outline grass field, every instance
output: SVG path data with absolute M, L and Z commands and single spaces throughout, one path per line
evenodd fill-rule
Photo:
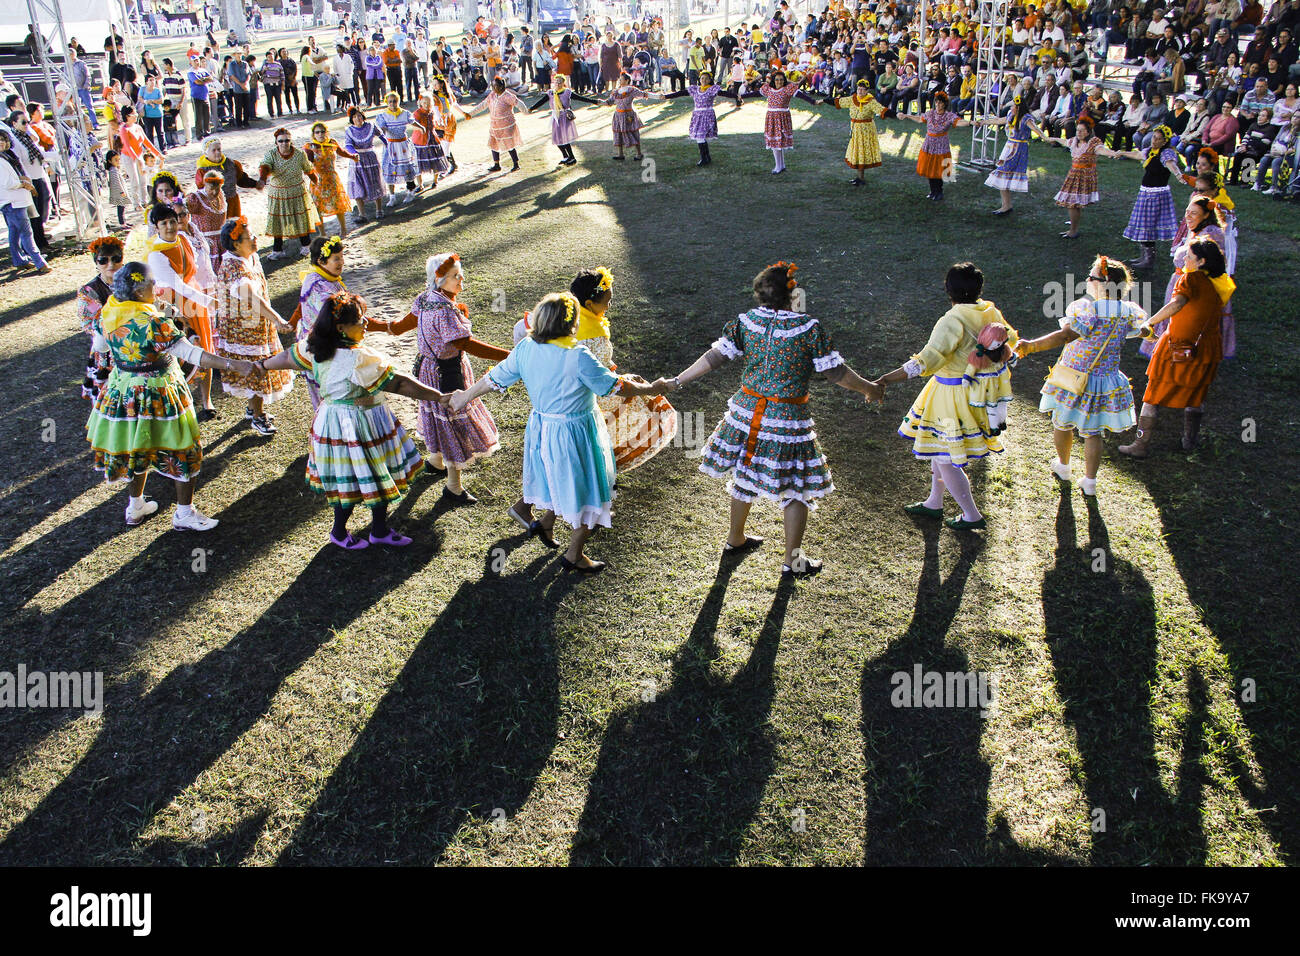
M 104 488 L 88 465 L 78 384 L 85 351 L 70 298 L 90 270 L 84 257 L 56 259 L 54 275 L 0 287 L 0 367 L 11 398 L 0 432 L 7 454 L 0 510 L 0 669 L 104 670 L 108 704 L 99 719 L 52 711 L 0 711 L 0 863 L 809 864 L 1288 864 L 1298 851 L 1295 588 L 1296 409 L 1296 211 L 1237 189 L 1243 234 L 1236 303 L 1241 356 L 1223 367 L 1209 397 L 1202 449 L 1183 454 L 1175 415 L 1161 420 L 1151 460 L 1123 461 L 1109 444 L 1095 505 L 1050 477 L 1051 432 L 1035 407 L 1048 356 L 1021 364 L 1005 454 L 973 470 L 989 530 L 965 537 L 911 521 L 899 507 L 923 495 L 928 477 L 894 431 L 918 384 L 892 388 L 883 410 L 818 382 L 811 407 L 838 489 L 813 516 L 805 546 L 827 566 L 812 582 L 779 582 L 779 514 L 757 506 L 752 529 L 770 542 L 737 564 L 719 563 L 728 499 L 687 448 L 673 447 L 622 480 L 614 528 L 594 537 L 591 552 L 612 566 L 593 581 L 561 575 L 550 552 L 518 536 L 504 509 L 518 495 L 525 394 L 490 398 L 504 450 L 467 478 L 478 508 L 446 511 L 435 482 L 422 478 L 396 515 L 416 544 L 400 553 L 324 550 L 329 512 L 303 485 L 309 403 L 299 389 L 278 410 L 281 434 L 267 442 L 241 423 L 235 398 L 209 426 L 197 501 L 223 524 L 201 539 L 169 530 L 170 488 L 151 478 L 161 516 L 132 531 L 122 527 L 123 493 Z M 621 370 L 672 376 L 706 348 L 728 317 L 748 307 L 751 276 L 777 258 L 797 261 L 808 304 L 855 370 L 877 376 L 919 349 L 946 304 L 941 281 L 950 262 L 972 258 L 986 271 L 986 293 L 1027 336 L 1056 327 L 1043 310 L 1052 284 L 1084 276 L 1094 253 L 1134 254 L 1120 236 L 1138 180 L 1137 164 L 1102 161 L 1102 199 L 1076 243 L 1057 239 L 1065 215 L 1049 201 L 1069 163 L 1066 152 L 1034 146 L 1030 193 L 1005 220 L 988 216 L 997 196 L 962 168 L 944 204 L 927 203 L 913 165 L 922 127 L 883 123 L 885 162 L 860 190 L 847 186 L 845 114 L 796 106 L 796 148 L 779 178 L 761 147 L 761 108 L 725 115 L 713 166 L 697 170 L 682 103 L 645 107 L 647 167 L 610 162 L 606 111 L 580 110 L 579 166 L 557 173 L 551 146 L 527 148 L 519 175 L 453 178 L 424 213 L 370 228 L 357 241 L 382 265 L 393 309 L 404 309 L 422 285 L 424 256 L 445 249 L 463 255 L 476 335 L 506 343 L 517 315 L 586 266 L 607 265 L 616 277 L 612 327 Z M 922 669 L 996 674 L 994 709 L 892 707 L 892 674 Z M 731 366 L 672 396 L 696 444 L 711 431 L 739 377 Z M 278 308 L 293 309 L 299 263 L 268 263 Z M 483 157 L 483 122 L 465 123 L 455 151 L 463 163 Z M 1125 366 L 1140 393 L 1144 366 L 1133 348 Z M 1169 272 L 1167 255 L 1152 278 L 1159 299 Z M 524 135 L 541 143 L 546 125 L 531 117 Z M 510 552 L 501 575 L 490 566 L 495 546 Z

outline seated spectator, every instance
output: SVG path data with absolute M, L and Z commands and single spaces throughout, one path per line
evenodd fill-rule
M 1274 139 L 1279 131 L 1278 126 L 1273 123 L 1273 111 L 1267 107 L 1260 110 L 1255 121 L 1242 136 L 1234 152 L 1228 178 L 1229 183 L 1236 184 L 1240 183 L 1240 174 L 1244 161 L 1249 160 L 1257 162 L 1267 155 Z

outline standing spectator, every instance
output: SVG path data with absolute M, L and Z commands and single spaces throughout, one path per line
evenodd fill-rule
M 394 41 L 389 40 L 382 54 L 383 61 L 387 77 L 388 91 L 397 93 L 400 97 L 402 90 L 402 55 L 397 49 Z
M 177 71 L 171 58 L 164 58 L 163 63 L 163 71 L 161 79 L 161 85 L 164 101 L 169 101 L 175 116 L 177 133 L 183 132 L 185 144 L 190 142 L 190 124 L 188 120 L 189 108 L 186 77 Z
M 283 76 L 283 88 L 284 106 L 296 114 L 302 111 L 298 94 L 298 66 L 294 59 L 286 53 L 286 48 L 278 48 L 277 57 Z
M 298 63 L 299 73 L 302 78 L 308 113 L 316 113 L 316 95 L 318 80 L 315 64 L 309 46 L 303 46 Z
M 93 105 L 91 90 L 92 82 L 90 70 L 87 64 L 79 58 L 75 47 L 68 50 L 68 68 L 74 80 L 76 97 L 86 110 L 93 128 L 97 130 L 99 126 L 97 112 Z
M 144 88 L 140 94 L 141 121 L 145 133 L 162 154 L 166 152 L 166 144 L 163 135 L 163 94 L 158 85 L 158 76 L 151 74 L 146 76 Z
M 408 37 L 401 52 L 406 95 L 406 99 L 414 101 L 419 97 L 420 84 L 419 65 L 420 59 L 415 49 L 413 41 Z M 396 91 L 401 95 L 401 88 Z
M 233 103 L 233 125 L 240 128 L 248 128 L 250 124 L 251 97 L 250 92 L 250 68 L 241 55 L 232 56 L 226 69 L 226 74 Z
M 192 138 L 203 139 L 209 134 L 211 127 L 209 88 L 212 78 L 211 74 L 203 67 L 198 56 L 190 55 L 190 67 L 185 76 L 188 88 L 188 100 L 191 104 L 193 119 Z
M 268 50 L 262 66 L 261 77 L 265 92 L 267 114 L 268 118 L 283 116 L 285 111 L 282 99 L 282 94 L 284 75 L 282 66 L 276 56 L 275 49 Z

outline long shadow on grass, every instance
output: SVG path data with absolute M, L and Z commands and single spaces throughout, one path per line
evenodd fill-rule
M 350 751 L 340 763 L 278 861 L 283 864 L 431 864 L 439 861 L 462 825 L 473 819 L 506 826 L 527 800 L 555 745 L 558 709 L 558 669 L 554 618 L 561 600 L 575 584 L 575 575 L 561 573 L 552 553 L 547 552 L 516 574 L 499 576 L 486 569 L 481 579 L 462 583 L 409 658 Z M 482 623 L 487 608 L 494 615 L 490 626 Z
M 737 562 L 724 559 L 687 639 L 675 657 L 671 686 L 652 701 L 615 714 L 608 726 L 570 856 L 573 865 L 720 865 L 735 862 L 775 763 L 775 745 L 766 723 L 775 691 L 774 665 L 788 605 L 795 585 L 782 578 L 747 663 L 731 678 L 720 677 L 713 669 L 721 653 L 715 639 L 725 593 Z
M 1108 531 L 1094 498 L 1088 499 L 1088 542 L 1085 549 L 1078 548 L 1072 497 L 1067 489 L 1062 492 L 1056 521 L 1057 547 L 1055 564 L 1044 576 L 1042 594 L 1046 643 L 1052 660 L 1057 693 L 1064 704 L 1065 718 L 1075 730 L 1082 767 L 1082 784 L 1093 826 L 1092 863 L 1137 865 L 1203 865 L 1207 848 L 1200 820 L 1200 791 L 1206 781 L 1198 759 L 1203 750 L 1202 725 L 1206 719 L 1206 688 L 1197 671 L 1189 676 L 1189 710 L 1175 795 L 1166 793 L 1155 752 L 1151 714 L 1151 688 L 1158 682 L 1155 602 L 1150 586 L 1140 569 L 1112 553 Z
M 113 699 L 113 680 L 154 636 L 168 627 L 176 608 L 217 595 L 255 568 L 260 557 L 320 510 L 317 499 L 302 493 L 306 455 L 298 457 L 276 478 L 258 485 L 217 515 L 223 523 L 201 538 L 166 530 L 120 570 L 75 596 L 48 614 L 29 608 L 18 609 L 7 618 L 3 649 L 8 660 L 25 662 L 29 669 L 104 671 L 110 704 Z M 122 529 L 118 498 L 74 522 L 77 537 L 60 539 L 24 561 L 42 560 L 56 566 L 74 561 L 91 548 L 114 535 L 138 533 L 149 527 Z M 66 711 L 26 709 L 0 712 L 0 768 L 7 770 L 33 742 L 76 715 Z M 193 572 L 193 548 L 209 550 L 204 573 Z M 6 572 L 26 569 L 15 557 L 5 563 Z M 400 507 L 407 510 L 422 485 L 417 485 Z M 151 522 L 170 521 L 162 506 Z
M 923 672 L 968 673 L 971 669 L 967 655 L 956 642 L 946 641 L 963 599 L 967 579 L 984 546 L 981 538 L 962 537 L 956 563 L 945 579 L 940 572 L 939 542 L 943 532 L 935 527 L 925 527 L 923 560 L 912 617 L 904 633 L 864 667 L 860 686 L 866 781 L 865 863 L 876 865 L 963 865 L 1031 860 L 1032 856 L 1007 843 L 1001 823 L 991 835 L 987 819 L 990 770 L 979 751 L 985 723 L 976 700 L 967 706 L 895 707 L 896 674 L 913 675 L 918 664 Z
M 121 704 L 110 698 L 102 718 L 104 725 L 87 755 L 0 844 L 0 864 L 35 863 L 64 865 L 111 862 L 206 863 L 230 841 L 216 840 L 191 847 L 171 841 L 140 847 L 140 835 L 150 822 L 265 715 L 281 685 L 337 630 L 347 627 L 382 597 L 422 570 L 437 553 L 434 544 L 418 541 L 405 549 L 358 557 L 326 545 L 257 621 L 193 665 L 180 665 L 144 696 Z

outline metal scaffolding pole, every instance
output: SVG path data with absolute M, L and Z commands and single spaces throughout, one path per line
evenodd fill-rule
M 68 47 L 59 0 L 26 0 L 30 19 L 35 29 L 40 63 L 53 105 L 56 69 L 75 106 L 74 117 L 81 146 L 77 163 L 72 162 L 72 146 L 67 125 L 55 114 L 56 141 L 59 163 L 68 185 L 78 240 L 104 235 L 103 221 L 97 188 L 93 194 L 83 186 L 83 182 L 96 183 L 93 155 L 88 145 L 95 142 L 87 124 L 87 118 L 76 95 L 76 84 L 69 70 L 66 52 Z M 60 46 L 65 52 L 61 70 L 53 66 L 47 53 L 47 45 L 41 39 L 41 12 L 55 25 Z M 91 212 L 88 217 L 81 203 L 86 202 Z
M 976 117 L 992 115 L 997 112 L 998 98 L 992 93 L 995 73 L 1002 71 L 1005 60 L 1007 23 L 1010 0 L 978 0 L 976 21 L 977 43 L 975 74 L 977 78 L 974 111 Z M 971 151 L 959 165 L 976 169 L 988 169 L 997 165 L 1003 126 L 976 124 L 972 127 Z

